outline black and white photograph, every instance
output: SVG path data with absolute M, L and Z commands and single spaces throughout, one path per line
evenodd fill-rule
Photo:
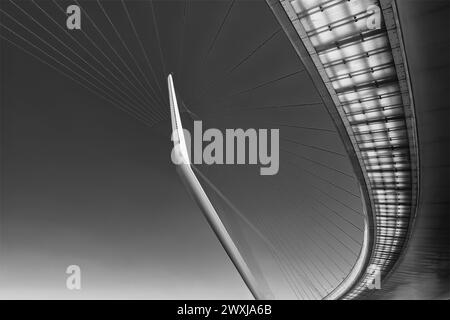
M 284 300 L 289 308 L 301 308 L 304 300 L 450 300 L 450 1 L 442 0 L 0 0 L 0 300 L 144 300 L 159 304 L 171 300 L 164 313 L 177 319 L 237 319 L 241 316 L 272 320 L 278 314 L 276 300 Z

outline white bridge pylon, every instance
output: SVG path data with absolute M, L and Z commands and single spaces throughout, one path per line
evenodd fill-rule
M 180 158 L 177 165 L 177 171 L 189 191 L 200 208 L 217 237 L 245 283 L 255 299 L 267 299 L 259 289 L 258 283 L 225 227 L 212 204 L 201 185 L 191 167 L 184 136 L 172 75 L 168 75 L 168 87 L 170 104 L 172 128 L 172 138 L 174 145 L 174 154 Z

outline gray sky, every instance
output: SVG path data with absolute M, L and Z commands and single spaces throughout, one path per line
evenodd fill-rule
M 182 185 L 170 160 L 170 122 L 166 119 L 153 128 L 147 127 L 81 86 L 6 42 L 2 40 L 2 190 L 0 262 L 0 297 L 17 298 L 154 298 L 158 299 L 197 298 L 251 298 L 249 293 L 198 209 Z M 257 166 L 231 166 L 199 167 L 245 216 L 275 243 L 291 277 L 301 284 L 304 277 L 318 280 L 322 287 L 303 289 L 300 294 L 313 295 L 314 290 L 324 293 L 337 284 L 355 259 L 347 247 L 358 253 L 362 232 L 361 204 L 357 184 L 341 143 L 330 118 L 295 52 L 277 22 L 265 2 L 238 1 L 228 13 L 229 1 L 192 1 L 186 9 L 183 1 L 155 2 L 161 47 L 161 51 L 148 2 L 128 2 L 128 8 L 148 54 L 163 92 L 158 94 L 168 106 L 147 106 L 169 112 L 164 79 L 168 72 L 175 73 L 175 84 L 182 101 L 204 121 L 204 127 L 231 128 L 280 128 L 280 173 L 272 177 L 261 177 Z M 273 290 L 281 297 L 293 297 L 277 265 L 256 236 L 225 206 L 216 200 L 217 209 L 236 235 L 238 226 L 249 242 L 244 254 L 253 254 Z M 104 1 L 104 6 L 149 79 L 152 75 L 119 1 Z M 104 32 L 123 58 L 132 65 L 132 60 L 97 5 L 92 1 L 82 6 Z M 71 264 L 81 265 L 82 273 L 82 289 L 79 293 L 65 289 L 65 268 Z M 61 50 L 66 50 L 13 6 L 2 2 L 2 8 Z M 21 6 L 70 45 L 79 50 L 76 44 L 54 25 L 30 2 L 22 2 Z M 87 20 L 83 18 L 82 27 L 110 56 L 116 64 L 118 60 Z M 42 7 L 59 22 L 66 19 L 51 2 L 43 2 Z M 3 16 L 1 21 L 25 37 L 38 43 L 31 35 Z M 81 34 L 75 36 L 90 50 L 95 51 Z M 1 29 L 1 34 L 23 45 L 8 31 Z M 187 128 L 193 119 L 183 116 Z M 332 238 L 332 234 L 340 238 L 341 244 Z

